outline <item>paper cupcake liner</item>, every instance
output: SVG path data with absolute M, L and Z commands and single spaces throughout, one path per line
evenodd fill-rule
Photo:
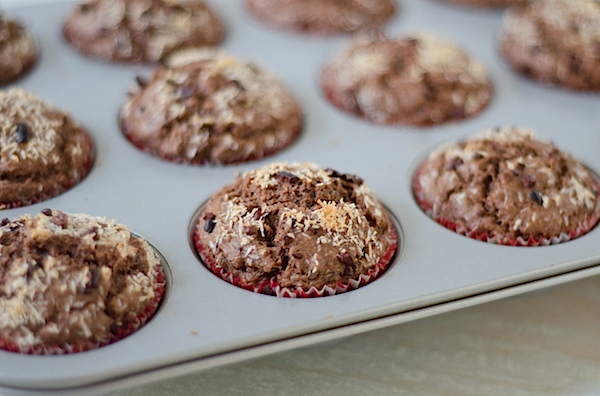
M 119 328 L 107 340 L 97 341 L 85 340 L 75 343 L 63 345 L 32 345 L 19 347 L 19 345 L 6 339 L 0 339 L 0 350 L 24 354 L 39 355 L 52 355 L 69 354 L 87 351 L 103 347 L 116 342 L 132 334 L 148 322 L 155 314 L 159 307 L 166 288 L 166 282 L 164 272 L 162 265 L 157 269 L 157 276 L 156 285 L 153 298 L 143 311 L 134 320 Z
M 55 197 L 71 189 L 85 178 L 91 170 L 95 156 L 95 148 L 94 143 L 90 136 L 86 134 L 88 143 L 90 144 L 91 149 L 88 157 L 79 170 L 79 177 L 69 180 L 62 184 L 58 185 L 51 191 L 40 193 L 28 198 L 17 201 L 4 202 L 0 202 L 0 210 L 16 208 L 32 205 Z
M 349 280 L 347 283 L 339 283 L 334 287 L 326 285 L 321 288 L 312 287 L 307 290 L 299 289 L 290 289 L 286 287 L 281 287 L 274 278 L 262 282 L 257 285 L 248 283 L 243 279 L 239 277 L 234 277 L 232 273 L 218 267 L 214 261 L 206 251 L 205 247 L 200 243 L 197 232 L 194 232 L 194 240 L 197 252 L 204 265 L 214 274 L 227 282 L 243 289 L 258 293 L 270 295 L 274 295 L 278 297 L 299 298 L 324 297 L 342 293 L 356 289 L 371 282 L 384 273 L 392 260 L 396 252 L 398 244 L 398 237 L 394 226 L 391 223 L 387 233 L 390 240 L 390 244 L 386 252 L 377 264 L 370 268 L 366 274 L 361 274 L 358 278 Z
M 600 218 L 600 199 L 596 199 L 596 206 L 591 214 L 584 222 L 574 229 L 568 232 L 553 236 L 541 236 L 536 238 L 532 237 L 528 238 L 497 235 L 492 235 L 488 233 L 484 233 L 469 229 L 463 225 L 457 223 L 450 219 L 434 215 L 432 209 L 432 204 L 425 199 L 418 182 L 420 173 L 420 167 L 415 174 L 413 181 L 413 190 L 416 201 L 421 208 L 428 216 L 441 225 L 450 230 L 464 236 L 484 242 L 493 243 L 501 245 L 516 246 L 546 246 L 569 241 L 584 235 L 594 228 L 597 224 Z M 597 194 L 600 193 L 600 180 L 594 177 L 594 184 Z
M 293 131 L 288 140 L 277 146 L 265 151 L 259 155 L 253 153 L 245 157 L 226 162 L 219 162 L 209 161 L 205 159 L 196 159 L 190 160 L 177 156 L 170 156 L 161 154 L 155 149 L 146 145 L 138 139 L 133 136 L 123 122 L 122 118 L 120 118 L 119 122 L 122 133 L 136 148 L 153 156 L 169 162 L 192 165 L 223 165 L 238 164 L 262 159 L 278 152 L 286 148 L 296 141 L 300 135 L 303 128 L 302 123 L 297 129 Z

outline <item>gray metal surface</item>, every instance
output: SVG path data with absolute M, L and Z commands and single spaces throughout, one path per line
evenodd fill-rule
M 514 125 L 533 128 L 540 139 L 551 140 L 599 173 L 600 167 L 598 152 L 600 141 L 600 96 L 570 93 L 542 87 L 517 77 L 506 68 L 496 53 L 495 40 L 502 14 L 448 6 L 429 0 L 401 0 L 399 13 L 387 30 L 390 35 L 421 31 L 434 33 L 454 42 L 486 63 L 495 88 L 495 97 L 489 108 L 472 120 L 429 129 L 375 126 L 335 110 L 322 96 L 317 86 L 320 68 L 330 55 L 348 42 L 348 37 L 308 38 L 268 29 L 246 14 L 241 0 L 207 1 L 219 11 L 229 30 L 223 49 L 233 55 L 252 60 L 280 76 L 302 104 L 307 128 L 296 144 L 269 159 L 227 167 L 194 167 L 168 163 L 138 151 L 120 134 L 116 118 L 136 75 L 149 75 L 151 68 L 115 65 L 88 59 L 73 51 L 62 39 L 61 26 L 73 2 L 28 6 L 13 1 L 7 13 L 27 22 L 39 39 L 42 52 L 40 65 L 18 85 L 67 110 L 89 130 L 97 145 L 97 162 L 87 179 L 63 195 L 32 206 L 4 211 L 3 216 L 14 218 L 24 213 L 36 213 L 47 207 L 115 218 L 152 242 L 167 259 L 172 276 L 168 294 L 157 316 L 134 335 L 99 350 L 64 356 L 27 356 L 0 352 L 0 384 L 5 391 L 20 393 L 17 388 L 53 393 L 73 390 L 105 391 L 275 351 L 324 340 L 438 313 L 451 301 L 466 301 L 451 308 L 487 301 L 480 295 L 501 296 L 548 285 L 541 279 L 593 267 L 600 262 L 600 229 L 571 242 L 549 247 L 517 248 L 483 243 L 454 234 L 430 220 L 418 208 L 411 195 L 410 178 L 417 164 L 433 147 L 495 126 Z M 309 161 L 361 176 L 397 218 L 404 232 L 403 251 L 387 273 L 369 286 L 341 295 L 315 299 L 286 299 L 254 294 L 232 286 L 215 277 L 199 263 L 189 245 L 188 227 L 195 211 L 213 192 L 233 180 L 235 173 L 268 164 L 273 161 Z M 554 283 L 568 280 L 570 275 L 553 278 Z M 529 282 L 528 288 L 514 287 Z

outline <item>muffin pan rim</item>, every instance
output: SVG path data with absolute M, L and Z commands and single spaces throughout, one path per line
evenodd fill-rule
M 462 140 L 482 130 L 496 126 L 501 101 L 514 89 L 526 94 L 521 100 L 544 93 L 552 101 L 597 104 L 597 98 L 560 92 L 527 84 L 502 70 L 495 55 L 493 42 L 480 53 L 475 52 L 477 40 L 456 42 L 462 49 L 486 63 L 496 96 L 485 110 L 472 120 L 423 130 L 406 127 L 379 127 L 340 113 L 322 98 L 317 84 L 319 67 L 328 59 L 323 55 L 342 47 L 347 38 L 315 39 L 278 32 L 246 17 L 240 0 L 229 10 L 217 1 L 209 1 L 224 18 L 230 30 L 223 49 L 236 56 L 250 58 L 280 77 L 306 108 L 305 132 L 293 146 L 270 158 L 245 164 L 222 168 L 192 167 L 166 163 L 138 151 L 124 139 L 114 121 L 136 74 L 149 74 L 150 68 L 113 65 L 84 58 L 61 41 L 58 15 L 64 19 L 71 4 L 61 0 L 50 6 L 7 8 L 7 13 L 20 15 L 25 24 L 32 27 L 41 45 L 40 65 L 18 84 L 71 113 L 75 120 L 86 126 L 96 144 L 96 160 L 93 172 L 63 195 L 32 206 L 5 211 L 4 216 L 13 218 L 22 213 L 34 213 L 45 207 L 115 218 L 153 243 L 165 257 L 172 276 L 170 294 L 152 321 L 124 340 L 97 350 L 65 356 L 43 357 L 0 354 L 0 386 L 43 390 L 60 389 L 86 389 L 103 383 L 118 388 L 120 379 L 162 370 L 189 362 L 200 362 L 211 356 L 233 356 L 258 347 L 333 329 L 348 328 L 391 315 L 400 317 L 409 311 L 480 293 L 485 293 L 522 282 L 589 268 L 600 263 L 600 253 L 591 246 L 600 235 L 598 228 L 576 240 L 550 247 L 531 248 L 518 254 L 524 265 L 517 273 L 507 277 L 496 267 L 505 263 L 495 256 L 510 254 L 512 247 L 494 246 L 457 235 L 436 224 L 421 211 L 412 197 L 411 167 L 426 150 L 448 140 Z M 399 259 L 374 283 L 338 296 L 300 301 L 257 295 L 231 286 L 206 271 L 205 276 L 192 268 L 203 269 L 190 250 L 186 231 L 193 210 L 213 193 L 231 180 L 233 172 L 256 168 L 280 160 L 312 162 L 361 176 L 399 222 L 403 232 L 403 251 Z M 433 1 L 402 0 L 399 15 L 392 21 L 388 30 L 392 36 L 408 30 L 429 10 L 434 9 L 451 20 L 469 20 L 475 31 L 499 19 L 499 13 L 477 12 L 466 16 L 464 9 L 441 8 Z M 104 120 L 88 108 L 69 105 L 74 99 L 55 91 L 54 83 L 76 95 L 75 80 L 85 89 L 93 88 L 91 82 L 76 76 L 84 71 L 121 81 L 114 91 Z M 266 52 L 253 54 L 242 46 L 247 38 L 242 30 L 253 40 L 269 40 L 268 51 L 288 48 L 293 41 L 300 54 L 315 54 L 314 58 L 305 58 L 310 75 L 290 76 L 296 59 L 262 59 Z M 452 250 L 438 254 L 420 251 L 432 248 L 432 244 L 452 245 L 455 250 L 472 251 L 471 265 L 489 256 L 490 263 L 475 267 L 461 279 L 441 265 L 456 264 L 463 257 Z M 140 169 L 161 179 L 162 189 L 192 185 L 185 197 L 161 201 L 155 185 L 133 178 Z M 583 146 L 583 155 L 572 149 L 578 145 L 554 135 L 562 142 L 557 145 L 594 170 L 600 168 L 600 162 Z M 228 327 L 245 326 L 243 334 L 234 337 L 213 320 L 224 314 Z M 535 129 L 537 138 L 549 139 L 536 121 L 523 125 L 523 114 L 510 122 Z M 388 140 L 413 147 L 404 158 L 388 148 Z M 438 276 L 447 278 L 445 282 L 424 276 L 419 267 L 435 268 Z M 378 151 L 361 155 L 360 161 L 346 153 L 351 147 Z M 42 9 L 50 11 L 47 26 L 33 24 Z M 246 311 L 256 307 L 264 307 L 276 313 L 260 312 L 240 320 Z M 115 162 L 123 155 L 128 160 L 119 164 L 123 175 L 114 176 Z M 124 180 L 131 182 L 125 194 L 118 194 Z M 433 286 L 426 281 L 438 282 L 436 294 L 426 294 Z M 224 292 L 235 304 L 217 301 Z M 194 306 L 200 313 L 197 318 L 188 317 Z M 35 91 L 43 76 L 48 85 Z M 199 284 L 210 291 L 193 291 Z M 289 312 L 303 315 L 303 320 L 290 316 Z M 442 24 L 432 31 L 443 34 Z M 351 146 L 353 138 L 364 145 Z M 199 301 L 185 301 L 191 296 L 197 297 Z M 598 132 L 588 127 L 587 135 Z M 535 260 L 543 261 L 543 265 L 533 265 Z M 384 170 L 394 166 L 395 173 Z M 110 207 L 120 202 L 123 207 Z M 573 114 L 585 113 L 580 109 Z

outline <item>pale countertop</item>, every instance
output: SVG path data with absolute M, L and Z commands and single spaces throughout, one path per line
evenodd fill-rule
M 333 343 L 280 353 L 118 392 L 115 396 L 162 395 L 277 395 L 286 394 L 309 395 L 334 394 L 359 395 L 552 395 L 600 395 L 600 277 L 596 276 L 515 297 L 484 304 L 351 337 Z

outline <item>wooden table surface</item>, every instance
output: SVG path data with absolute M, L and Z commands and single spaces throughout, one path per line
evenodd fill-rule
M 284 352 L 118 392 L 117 396 L 178 395 L 319 395 L 323 394 L 372 395 L 600 395 L 600 277 L 596 276 L 538 291 L 399 325 L 351 337 L 332 343 Z

